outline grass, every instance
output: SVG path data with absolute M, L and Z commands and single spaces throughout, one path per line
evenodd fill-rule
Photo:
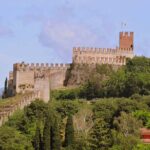
M 0 100 L 0 108 L 5 106 L 17 103 L 18 101 L 21 97 L 21 95 L 17 95 L 17 96 L 9 98 L 3 99 Z
M 16 95 L 16 96 L 4 99 L 0 99 L 0 108 L 2 108 L 6 106 L 14 105 L 18 103 L 18 101 L 20 101 L 24 95 L 23 94 L 20 94 Z M 25 94 L 26 96 L 29 94 Z

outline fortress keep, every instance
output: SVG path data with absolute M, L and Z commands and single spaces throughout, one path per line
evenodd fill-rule
M 38 92 L 40 98 L 46 101 L 46 103 L 49 99 L 50 89 L 55 89 L 60 88 L 64 86 L 64 82 L 66 75 L 66 70 L 70 68 L 70 64 L 26 64 L 24 62 L 20 63 L 17 63 L 13 65 L 13 71 L 9 73 L 8 90 L 10 94 L 10 95 L 14 95 L 18 93 L 33 92 Z M 73 63 L 78 64 L 84 64 L 82 63 L 89 64 L 111 64 L 117 66 L 121 66 L 126 64 L 126 59 L 129 58 L 133 58 L 134 56 L 134 33 L 132 32 L 120 32 L 119 39 L 119 47 L 113 48 L 84 48 L 79 47 L 77 48 L 73 48 Z

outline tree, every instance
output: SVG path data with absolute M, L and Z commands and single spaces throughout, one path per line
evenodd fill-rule
M 35 150 L 43 150 L 42 139 L 40 130 L 39 126 L 37 126 L 34 139 L 33 144 Z
M 112 133 L 113 137 L 112 135 L 113 143 L 113 145 L 111 149 L 109 150 L 133 150 L 133 147 L 138 143 L 140 142 L 139 138 L 134 135 L 128 135 L 128 137 L 125 137 L 123 133 L 113 130 Z
M 115 118 L 114 122 L 114 126 L 116 130 L 115 130 L 111 133 L 113 133 L 113 145 L 116 146 L 120 146 L 122 150 L 132 150 L 134 146 L 138 144 L 140 137 L 139 138 L 140 133 L 139 135 L 139 130 L 142 125 L 142 122 L 139 121 L 135 118 L 134 118 L 132 114 L 128 114 L 124 112 L 121 112 L 121 115 L 117 118 Z
M 78 104 L 76 102 L 72 101 L 62 101 L 62 102 L 57 104 L 56 109 L 56 111 L 60 114 L 62 118 L 65 118 L 66 116 L 73 115 L 78 112 L 79 108 Z
M 126 76 L 126 80 L 124 84 L 125 84 L 125 87 L 123 95 L 124 97 L 128 97 L 132 96 L 132 95 L 140 92 L 140 84 L 142 87 L 141 83 L 142 84 L 138 78 L 138 74 L 133 72 L 131 73 L 127 73 Z
M 90 132 L 89 139 L 91 150 L 107 150 L 111 144 L 111 131 L 109 127 L 108 123 L 105 122 L 103 118 L 98 118 L 97 120 L 96 118 L 94 125 L 91 130 Z
M 139 120 L 141 120 L 144 126 L 148 126 L 147 125 L 150 120 L 149 117 L 150 119 L 150 112 L 145 110 L 138 110 L 134 112 L 133 115 Z
M 73 145 L 74 141 L 74 131 L 73 122 L 73 118 L 70 114 L 67 119 L 67 122 L 65 132 L 65 140 L 64 145 L 67 147 L 71 145 Z
M 123 98 L 119 100 L 118 103 L 118 110 L 119 114 L 122 112 L 131 113 L 137 110 L 148 110 L 149 108 L 145 104 L 141 102 L 137 102 L 137 101 L 124 98 Z
M 121 112 L 121 117 L 120 115 L 117 119 L 116 117 L 114 121 L 114 126 L 116 127 L 117 131 L 121 132 L 125 137 L 128 137 L 130 135 L 134 135 L 138 137 L 139 135 L 139 128 L 142 127 L 142 122 L 133 117 L 133 115 L 132 114 L 128 114 L 124 112 Z
M 8 88 L 8 82 L 6 77 L 4 85 L 4 90 L 2 98 L 3 96 L 3 98 L 7 98 L 8 94 L 7 96 Z
M 111 125 L 112 125 L 113 119 L 113 118 L 116 114 L 118 110 L 118 106 L 115 100 L 111 99 L 107 100 L 108 99 L 103 99 L 105 100 L 102 100 L 95 102 L 93 109 L 94 116 L 93 114 L 94 119 L 101 118 L 103 116 L 104 121 L 105 121 Z
M 51 142 L 52 140 L 51 145 L 51 149 L 54 150 L 60 150 L 61 149 L 61 145 L 60 132 L 58 123 L 57 118 L 56 118 L 52 127 L 51 128 Z
M 53 111 L 49 111 L 48 115 L 45 122 L 43 133 L 43 144 L 44 150 L 60 150 L 61 146 L 60 133 L 58 121 L 58 115 L 57 117 L 56 112 L 54 113 Z
M 96 97 L 96 88 L 97 90 L 96 85 L 94 82 L 88 80 L 88 81 L 84 86 L 84 96 L 89 100 L 90 100 Z
M 24 108 L 24 114 L 21 119 L 17 126 L 18 126 L 18 129 L 22 132 L 29 135 L 29 136 L 33 141 L 33 137 L 35 136 L 36 127 L 36 123 L 39 122 L 44 124 L 45 120 L 48 110 L 47 104 L 40 100 L 36 100 L 33 102 L 28 106 Z
M 44 150 L 50 150 L 51 148 L 51 119 L 49 115 L 48 115 L 45 121 L 45 123 L 43 131 L 43 146 Z
M 120 68 L 120 69 L 110 75 L 110 79 L 107 80 L 105 85 L 106 91 L 106 96 L 109 97 L 119 97 L 123 96 L 124 91 L 125 87 L 125 82 L 126 76 L 125 72 L 123 68 Z
M 42 100 L 38 100 L 38 99 L 33 102 L 27 107 L 25 107 L 25 115 L 30 119 L 28 120 L 32 122 L 38 120 L 39 120 L 43 121 L 45 118 L 47 114 L 48 108 L 46 102 L 45 104 Z
M 150 145 L 148 144 L 140 144 L 136 145 L 133 149 L 134 150 L 150 150 Z
M 8 127 L 9 126 L 4 126 L 0 128 L 0 149 L 3 150 L 33 150 L 32 144 L 31 143 L 26 136 L 22 134 L 14 128 Z

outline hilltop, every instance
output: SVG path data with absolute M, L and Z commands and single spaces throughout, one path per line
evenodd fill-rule
M 86 80 L 91 72 L 94 71 L 92 66 L 99 65 L 106 65 L 111 66 L 114 68 L 118 68 L 125 65 L 128 59 L 132 59 L 134 56 L 134 33 L 132 32 L 120 32 L 119 35 L 119 45 L 114 48 L 105 48 L 83 47 L 74 47 L 72 51 L 72 63 L 70 64 L 57 64 L 59 63 L 53 64 L 43 63 L 39 64 L 39 63 L 34 64 L 34 63 L 29 64 L 24 62 L 20 63 L 17 63 L 13 64 L 13 70 L 9 72 L 8 86 L 7 90 L 8 89 L 5 93 L 9 96 L 14 96 L 15 94 L 22 93 L 33 92 L 33 93 L 38 91 L 39 93 L 40 98 L 44 100 L 46 102 L 48 102 L 49 98 L 49 89 L 55 89 L 62 88 L 67 84 L 71 84 L 73 87 L 75 83 L 79 85 L 84 81 L 82 80 Z M 69 81 L 69 74 L 71 73 L 73 77 Z M 97 68 L 96 66 L 96 70 L 97 72 Z

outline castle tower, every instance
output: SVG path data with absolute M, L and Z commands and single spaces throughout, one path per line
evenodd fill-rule
M 120 32 L 120 39 L 119 44 L 119 48 L 128 49 L 133 49 L 134 47 L 133 42 L 134 44 L 134 33 L 132 32 Z

